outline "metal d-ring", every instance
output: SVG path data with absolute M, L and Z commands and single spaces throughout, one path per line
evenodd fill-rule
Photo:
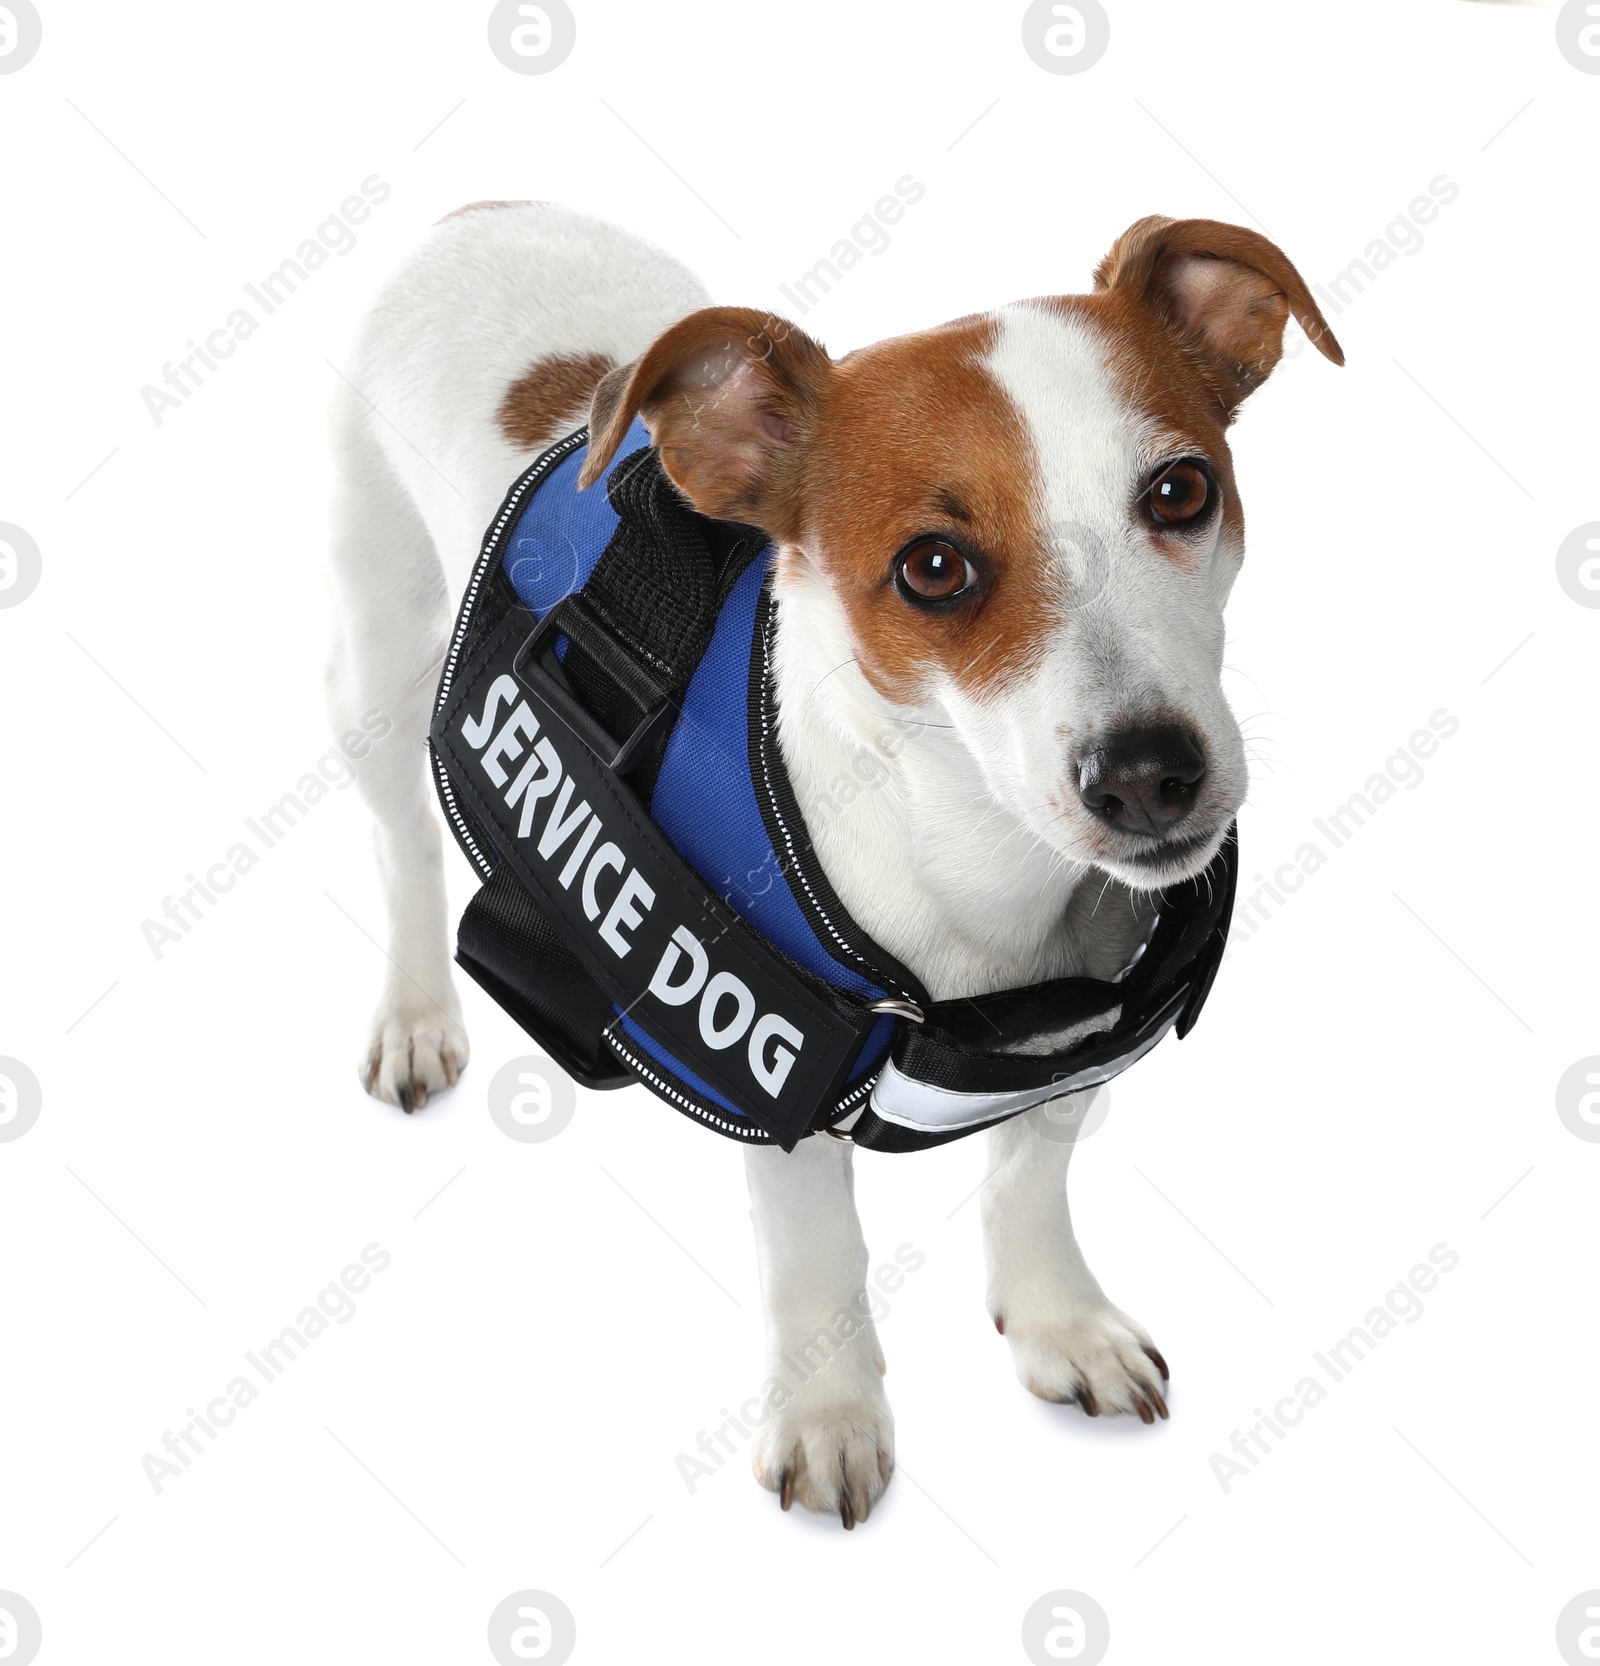
M 877 1014 L 896 1016 L 918 1024 L 923 1023 L 925 1018 L 922 1008 L 910 1000 L 886 998 L 870 1003 L 869 1010 Z M 823 1135 L 840 1143 L 851 1145 L 855 1143 L 852 1134 L 829 1127 L 818 1131 Z
M 875 1013 L 897 1016 L 919 1024 L 924 1022 L 925 1016 L 922 1008 L 912 1001 L 904 999 L 887 998 L 870 1003 L 869 1010 Z

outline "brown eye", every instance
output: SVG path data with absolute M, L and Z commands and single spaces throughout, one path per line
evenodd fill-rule
M 950 544 L 930 539 L 915 544 L 898 558 L 895 571 L 897 583 L 903 595 L 912 602 L 935 603 L 951 600 L 969 587 L 975 575 L 965 556 Z
M 1149 502 L 1152 514 L 1159 523 L 1176 524 L 1194 521 L 1209 508 L 1213 498 L 1211 481 L 1197 464 L 1185 461 L 1174 464 L 1159 476 L 1150 489 Z

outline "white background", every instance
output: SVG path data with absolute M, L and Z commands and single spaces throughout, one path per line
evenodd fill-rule
M 1594 472 L 1594 162 L 1599 85 L 1556 52 L 1553 10 L 1431 0 L 1315 6 L 1111 2 L 1111 50 L 1084 75 L 1047 75 L 1021 49 L 1021 4 L 577 5 L 577 50 L 552 74 L 516 76 L 487 50 L 485 5 L 125 6 L 45 4 L 42 52 L 0 86 L 5 371 L 0 512 L 42 547 L 38 591 L 0 616 L 5 759 L 0 1046 L 43 1083 L 39 1123 L 0 1151 L 0 1580 L 43 1616 L 43 1662 L 486 1662 L 489 1611 L 523 1586 L 554 1591 L 577 1616 L 577 1660 L 1022 1660 L 1021 1616 L 1045 1591 L 1085 1590 L 1111 1617 L 1110 1662 L 1556 1662 L 1556 1614 L 1600 1578 L 1594 1531 L 1594 1190 L 1600 1155 L 1556 1116 L 1557 1078 L 1600 1046 L 1592 971 L 1595 613 L 1557 586 L 1556 546 L 1600 511 Z M 1334 323 L 1348 369 L 1302 352 L 1253 399 L 1235 433 L 1251 551 L 1231 609 L 1230 688 L 1257 758 L 1242 830 L 1245 875 L 1272 871 L 1441 708 L 1460 732 L 1228 962 L 1200 1028 L 1127 1076 L 1072 1174 L 1079 1235 L 1110 1296 L 1147 1324 L 1173 1366 L 1172 1420 L 1152 1429 L 1030 1399 L 984 1313 L 975 1203 L 980 1143 L 857 1163 L 874 1265 L 908 1242 L 926 1254 L 882 1325 L 902 1468 L 872 1520 L 849 1536 L 756 1488 L 742 1451 L 690 1495 L 674 1459 L 760 1383 L 759 1308 L 739 1152 L 637 1090 L 593 1096 L 548 1144 L 514 1144 L 486 1114 L 489 1079 L 532 1044 L 469 984 L 473 1062 L 460 1087 L 411 1118 L 364 1098 L 353 1071 L 383 967 L 367 820 L 355 792 L 335 792 L 158 961 L 140 929 L 329 746 L 321 707 L 327 398 L 363 300 L 438 215 L 475 198 L 552 198 L 616 219 L 684 257 L 720 299 L 767 307 L 908 172 L 927 195 L 804 321 L 834 351 L 1024 295 L 1078 289 L 1125 226 L 1151 211 L 1257 223 L 1325 285 L 1442 174 L 1460 195 Z M 394 1261 L 336 1324 L 158 1496 L 140 1462 L 373 1241 Z M 140 394 L 375 172 L 393 193 L 336 257 L 159 426 Z M 1209 1462 L 1441 1242 L 1461 1264 L 1283 1443 L 1225 1494 Z M 473 881 L 449 852 L 457 908 Z

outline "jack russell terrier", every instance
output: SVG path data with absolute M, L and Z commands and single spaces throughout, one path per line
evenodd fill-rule
M 360 1070 L 370 1094 L 411 1111 L 457 1080 L 469 1053 L 451 968 L 441 839 L 421 754 L 470 631 L 451 617 L 531 486 L 573 448 L 570 501 L 606 535 L 613 596 L 626 515 L 766 550 L 764 653 L 775 763 L 811 881 L 894 976 L 822 992 L 824 1002 L 903 1029 L 1020 985 L 1105 990 L 1130 975 L 1175 887 L 1201 885 L 1230 842 L 1248 780 L 1240 731 L 1220 689 L 1224 606 L 1243 557 L 1244 520 L 1226 435 L 1239 406 L 1277 364 L 1289 315 L 1334 364 L 1344 357 L 1300 276 L 1280 250 L 1254 231 L 1210 221 L 1146 217 L 1121 235 L 1097 270 L 1092 294 L 1032 299 L 855 351 L 836 361 L 796 327 L 749 309 L 716 306 L 682 265 L 620 229 L 553 205 L 481 203 L 447 217 L 395 276 L 366 320 L 336 420 L 340 470 L 332 560 L 338 616 L 328 693 L 339 730 L 376 706 L 407 743 L 372 754 L 358 779 L 376 818 L 391 967 Z M 894 1444 L 842 1108 L 894 1119 L 884 1088 L 901 1059 L 831 1078 L 828 1115 L 771 1139 L 720 1090 L 631 1030 L 625 1006 L 595 986 L 612 1050 L 665 1097 L 744 1139 L 765 1307 L 769 1374 L 753 1436 L 755 1476 L 782 1499 L 863 1521 L 891 1476 Z M 1075 1243 L 1064 1187 L 1071 1147 L 1038 1084 L 949 1129 L 988 1127 L 981 1203 L 989 1312 L 1030 1392 L 1086 1411 L 1166 1418 L 1166 1365 L 1146 1330 L 1107 1300 Z M 545 855 L 582 826 L 560 882 L 623 957 L 664 879 L 636 873 L 590 809 L 632 763 L 583 778 L 610 744 L 523 699 L 527 647 L 510 667 L 463 690 L 462 726 L 497 788 L 529 824 L 542 791 Z M 706 980 L 708 936 L 679 927 L 650 983 L 663 1017 L 705 986 L 697 1022 L 709 1048 L 749 1037 L 749 1067 L 770 1092 L 801 1076 L 802 1030 L 779 1015 L 753 1022 L 754 996 L 732 973 Z M 689 858 L 696 834 L 675 832 L 660 807 L 678 736 L 655 747 L 654 825 Z M 838 794 L 841 757 L 873 757 L 876 789 Z M 795 1386 L 782 1367 L 826 1337 L 828 1365 Z M 571 611 L 549 654 L 580 658 Z M 608 911 L 594 889 L 609 862 L 620 878 Z M 645 820 L 619 787 L 613 826 Z M 456 800 L 436 749 L 447 811 Z

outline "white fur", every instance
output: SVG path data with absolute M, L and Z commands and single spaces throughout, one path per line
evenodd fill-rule
M 1073 614 L 1038 672 L 988 702 L 939 686 L 918 713 L 893 710 L 858 672 L 842 612 L 805 562 L 780 592 L 777 667 L 781 748 L 824 867 L 849 910 L 941 999 L 1078 971 L 1108 976 L 1124 963 L 1138 931 L 1131 894 L 1091 867 L 1069 774 L 1075 746 L 1119 718 L 1174 704 L 1192 716 L 1221 775 L 1216 806 L 1243 788 L 1236 730 L 1217 689 L 1221 607 L 1237 556 L 1215 541 L 1192 577 L 1155 555 L 1125 548 L 1129 496 L 1160 447 L 1117 393 L 1100 344 L 1059 318 L 1025 306 L 1007 309 L 990 368 L 1025 417 L 1041 464 L 1040 499 L 1066 530 L 1058 551 L 1062 587 L 1084 589 L 1095 550 L 1110 561 L 1100 598 Z M 443 222 L 384 290 L 351 356 L 336 421 L 341 474 L 332 557 L 340 622 L 328 685 L 338 728 L 375 705 L 392 717 L 401 740 L 362 769 L 361 788 L 374 813 L 389 920 L 391 969 L 363 1056 L 363 1075 L 378 1098 L 419 1104 L 453 1080 L 468 1056 L 450 965 L 440 834 L 423 765 L 436 662 L 483 530 L 526 457 L 509 446 L 494 418 L 505 389 L 535 360 L 556 352 L 600 352 L 628 362 L 672 321 L 708 301 L 695 279 L 668 257 L 615 228 L 560 208 L 532 206 L 482 209 Z M 1145 1333 L 1107 1302 L 1074 1244 L 1063 1191 L 1069 1147 L 1039 1136 L 1037 1111 L 993 1132 L 983 1210 L 991 1312 L 1004 1320 L 1019 1374 L 1033 1391 L 1061 1399 L 1088 1389 L 1102 1410 L 1131 1409 L 1157 1393 Z M 748 1169 L 774 1360 L 860 1297 L 866 1265 L 847 1148 L 818 1137 L 786 1156 L 773 1147 L 749 1150 Z M 787 1469 L 802 1503 L 861 1519 L 888 1479 L 894 1440 L 876 1337 L 869 1326 L 761 1432 L 754 1465 L 763 1483 L 778 1488 Z M 851 760 L 871 757 L 873 784 L 839 790 Z
M 370 313 L 351 354 L 334 412 L 339 468 L 332 555 L 338 628 L 329 674 L 330 711 L 340 732 L 374 705 L 393 718 L 401 744 L 384 748 L 361 773 L 360 788 L 373 810 L 390 926 L 390 970 L 360 1067 L 371 1092 L 392 1103 L 418 1103 L 453 1082 L 467 1059 L 467 1042 L 451 972 L 440 831 L 424 769 L 424 749 L 438 661 L 486 525 L 527 458 L 510 446 L 495 419 L 506 388 L 540 356 L 586 350 L 631 360 L 671 322 L 709 300 L 694 277 L 668 257 L 619 229 L 560 207 L 483 208 L 444 220 L 392 278 Z
M 1048 1121 L 1043 1107 L 1001 1124 L 988 1134 L 988 1168 L 980 1195 L 987 1273 L 987 1301 L 990 1314 L 1004 1330 L 1019 1380 L 1035 1395 L 1057 1401 L 1075 1400 L 1094 1413 L 1145 1410 L 1165 1417 L 1160 1373 L 1149 1334 L 1107 1299 L 1078 1248 L 1068 1210 L 1065 1179 L 1074 1144 L 1059 1121 Z M 1083 1126 L 1081 1117 L 1065 1129 Z
M 752 1466 L 760 1483 L 781 1492 L 787 1470 L 795 1497 L 812 1509 L 850 1512 L 846 1519 L 864 1520 L 889 1480 L 894 1458 L 893 1419 L 882 1384 L 885 1360 L 870 1318 L 847 1340 L 837 1343 L 839 1312 L 867 1313 L 864 1291 L 869 1256 L 854 1204 L 852 1150 L 836 1140 L 813 1137 L 786 1155 L 778 1147 L 749 1148 L 746 1162 L 766 1315 L 767 1377 L 790 1383 L 798 1375 L 790 1360 L 825 1359 L 782 1407 L 770 1413 L 756 1435 Z
M 990 758 L 997 793 L 1021 807 L 1030 828 L 1073 861 L 1090 859 L 1129 884 L 1153 888 L 1202 870 L 1215 854 L 1244 796 L 1246 777 L 1242 736 L 1220 688 L 1224 606 L 1243 554 L 1226 540 L 1222 514 L 1213 515 L 1190 572 L 1157 549 L 1129 511 L 1156 468 L 1190 452 L 1188 443 L 1163 434 L 1120 393 L 1105 344 L 1082 321 L 1024 302 L 1004 309 L 989 368 L 1029 424 L 1050 542 L 1067 606 L 1043 667 L 997 702 L 962 701 L 960 708 L 978 755 Z M 1200 738 L 1208 763 L 1203 792 L 1187 823 L 1212 833 L 1203 849 L 1158 874 L 1124 865 L 1089 840 L 1091 819 L 1079 800 L 1073 771 L 1077 759 L 1109 733 L 1167 713 L 1177 713 Z

